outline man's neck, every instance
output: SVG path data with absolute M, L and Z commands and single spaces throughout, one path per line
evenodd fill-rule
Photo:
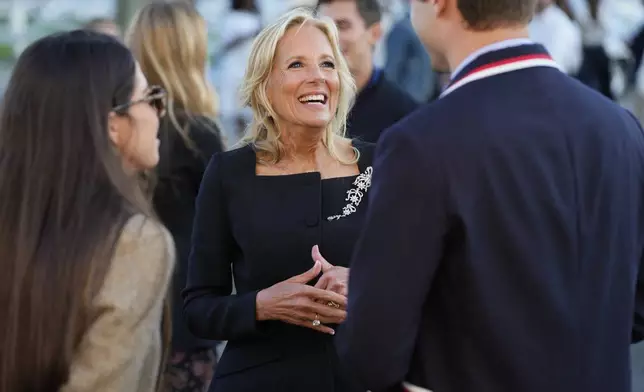
M 373 62 L 369 62 L 360 72 L 354 72 L 353 75 L 355 79 L 357 91 L 360 92 L 367 86 L 372 77 L 374 70 Z
M 529 38 L 528 30 L 525 26 L 520 28 L 510 28 L 498 29 L 487 32 L 479 32 L 465 31 L 458 37 L 453 36 L 453 42 L 455 42 L 450 51 L 446 53 L 447 60 L 451 71 L 455 70 L 469 55 L 486 46 L 499 42 L 512 39 L 524 39 Z

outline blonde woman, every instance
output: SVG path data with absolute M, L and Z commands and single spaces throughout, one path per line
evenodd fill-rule
M 125 39 L 133 52 L 150 83 L 162 86 L 168 93 L 168 104 L 167 115 L 160 127 L 159 137 L 161 141 L 160 160 L 157 170 L 157 185 L 154 196 L 154 206 L 158 215 L 176 240 L 177 265 L 173 285 L 173 303 L 181 304 L 180 292 L 185 285 L 195 200 L 203 173 L 212 154 L 223 150 L 218 128 L 213 120 L 217 114 L 216 97 L 206 80 L 205 73 L 207 53 L 206 23 L 193 7 L 185 2 L 154 2 L 144 6 L 135 17 Z M 173 312 L 172 354 L 168 360 L 167 391 L 204 391 L 209 383 L 216 359 L 214 348 L 215 342 L 198 339 L 189 332 L 181 313 L 181 306 L 174 305 Z
M 354 92 L 354 84 L 338 46 L 337 32 L 332 22 L 317 20 L 308 11 L 294 10 L 260 32 L 254 43 L 246 71 L 243 96 L 255 115 L 241 148 L 214 156 L 207 170 L 198 196 L 187 287 L 184 293 L 184 308 L 190 329 L 199 337 L 229 341 L 217 368 L 210 391 L 221 392 L 318 392 L 358 392 L 350 378 L 338 367 L 333 341 L 337 326 L 344 321 L 350 255 L 363 223 L 371 177 L 372 145 L 344 138 L 346 118 Z M 232 296 L 232 273 L 237 293 Z M 332 266 L 321 254 L 338 264 Z

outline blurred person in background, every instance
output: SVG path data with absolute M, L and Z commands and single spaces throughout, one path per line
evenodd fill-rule
M 537 5 L 537 11 L 534 17 L 528 26 L 531 39 L 545 46 L 551 56 L 561 67 L 563 71 L 570 75 L 577 75 L 583 60 L 583 46 L 582 33 L 580 27 L 569 16 L 564 10 L 557 5 L 555 0 L 538 0 Z
M 373 143 L 377 142 L 381 132 L 417 108 L 418 105 L 411 96 L 386 78 L 382 69 L 375 67 L 373 56 L 374 46 L 381 39 L 382 33 L 380 22 L 382 14 L 378 0 L 319 0 L 317 10 L 320 16 L 327 17 L 334 21 L 338 29 L 340 46 L 356 83 L 358 93 L 348 119 L 347 131 L 350 137 Z
M 141 171 L 153 169 L 159 159 L 157 135 L 160 115 L 164 112 L 164 95 L 161 89 L 149 86 L 130 51 L 114 38 L 93 32 L 79 30 L 45 37 L 35 42 L 22 53 L 16 64 L 5 94 L 0 113 L 0 259 L 4 278 L 0 288 L 0 362 L 0 391 L 112 392 L 116 391 L 155 392 L 165 344 L 162 332 L 169 329 L 167 317 L 162 323 L 163 305 L 174 262 L 174 248 L 171 237 L 156 219 L 139 180 Z
M 417 102 L 422 103 L 429 101 L 435 94 L 438 83 L 436 74 L 432 69 L 429 56 L 413 29 L 409 13 L 409 0 L 405 0 L 406 11 L 399 20 L 397 20 L 386 37 L 387 59 L 384 70 L 385 76 L 414 98 Z
M 107 18 L 96 18 L 91 20 L 85 24 L 84 29 L 97 32 L 102 33 L 113 36 L 119 38 L 121 37 L 121 32 L 119 27 L 113 19 Z
M 286 14 L 261 32 L 253 44 L 242 91 L 245 103 L 253 109 L 254 117 L 240 148 L 215 155 L 208 167 L 198 196 L 187 287 L 184 293 L 184 308 L 191 331 L 203 338 L 229 341 L 216 368 L 210 392 L 364 392 L 353 385 L 352 376 L 339 367 L 333 344 L 335 329 L 344 320 L 349 260 L 367 208 L 367 194 L 370 186 L 373 144 L 343 138 L 346 119 L 354 89 L 352 77 L 339 48 L 333 23 L 315 19 L 309 11 L 296 10 Z M 325 261 L 322 254 L 338 263 L 333 266 Z
M 222 47 L 214 54 L 215 80 L 220 96 L 220 109 L 221 119 L 226 132 L 227 146 L 233 146 L 238 142 L 242 135 L 247 124 L 251 121 L 252 115 L 249 109 L 243 106 L 239 91 L 244 76 L 245 68 L 254 38 L 261 29 L 261 17 L 254 0 L 231 0 L 231 11 L 225 15 L 222 21 L 221 33 Z
M 181 309 L 181 290 L 185 287 L 192 226 L 195 210 L 195 201 L 206 166 L 212 155 L 223 150 L 220 131 L 214 120 L 217 114 L 216 95 L 206 79 L 207 45 L 207 34 L 205 21 L 193 6 L 183 1 L 161 1 L 147 4 L 136 14 L 126 36 L 126 41 L 140 64 L 144 74 L 151 83 L 162 86 L 167 92 L 168 100 L 167 115 L 160 124 L 159 137 L 161 141 L 159 165 L 156 170 L 156 187 L 154 193 L 154 207 L 161 220 L 171 233 L 175 241 L 177 258 L 172 290 L 173 310 L 172 354 L 169 358 L 165 390 L 169 392 L 203 391 L 207 389 L 216 361 L 215 342 L 198 339 L 188 331 Z
M 644 4 L 639 0 L 566 0 L 566 4 L 569 8 L 572 16 L 581 28 L 582 33 L 584 58 L 578 76 L 581 81 L 612 99 L 619 99 L 626 90 L 630 76 L 636 66 L 637 62 L 629 45 L 634 42 L 644 23 Z

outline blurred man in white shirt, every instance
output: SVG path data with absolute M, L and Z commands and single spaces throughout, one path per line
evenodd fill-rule
M 540 0 L 537 13 L 529 26 L 530 35 L 533 40 L 544 45 L 552 57 L 566 73 L 573 75 L 577 73 L 581 65 L 583 58 L 582 33 L 578 25 L 568 17 L 565 12 L 556 5 L 553 0 Z

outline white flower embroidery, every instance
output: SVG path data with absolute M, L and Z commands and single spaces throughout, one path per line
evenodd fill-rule
M 365 194 L 371 185 L 371 179 L 373 170 L 371 166 L 368 166 L 364 172 L 357 176 L 353 183 L 355 187 L 348 190 L 347 195 L 345 200 L 349 202 L 343 209 L 341 215 L 334 215 L 327 218 L 329 221 L 338 220 L 347 216 L 357 211 L 357 208 L 361 202 Z

